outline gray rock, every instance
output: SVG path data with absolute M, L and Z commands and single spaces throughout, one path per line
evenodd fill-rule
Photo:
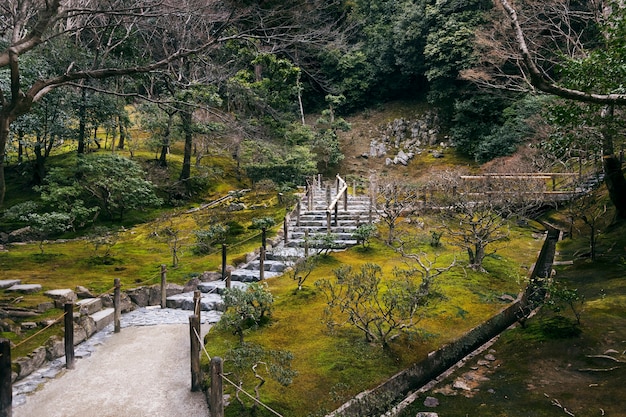
M 438 417 L 438 414 L 433 412 L 418 412 L 416 415 L 416 417 Z
M 46 360 L 51 361 L 57 358 L 64 356 L 65 352 L 65 346 L 64 341 L 61 337 L 57 336 L 51 336 L 46 343 L 45 347 L 46 351 Z
M 491 353 L 490 353 L 484 356 L 485 361 L 486 360 L 491 362 L 496 360 L 495 356 Z
M 42 302 L 44 303 L 39 303 L 37 306 L 37 312 L 42 313 L 44 313 L 54 308 L 55 306 L 53 302 Z
M 439 406 L 439 401 L 437 398 L 430 396 L 428 396 L 424 401 L 424 406 L 432 408 Z
M 74 291 L 70 289 L 58 289 L 54 290 L 45 291 L 44 295 L 49 297 L 54 301 L 56 308 L 63 308 L 66 303 L 72 303 L 76 301 L 77 297 Z
M 466 391 L 470 391 L 472 390 L 464 379 L 458 379 L 454 381 L 453 386 L 454 389 Z
M 37 328 L 37 323 L 33 322 L 22 322 L 21 325 L 22 329 L 27 330 L 29 330 Z
M 7 292 L 15 292 L 23 294 L 31 294 L 36 293 L 42 290 L 42 286 L 39 284 L 16 284 L 4 290 Z
M 83 316 L 78 319 L 78 320 L 76 324 L 84 329 L 86 337 L 87 338 L 91 337 L 96 331 L 100 330 L 102 330 L 97 328 L 95 320 L 92 317 L 88 316 Z
M 39 347 L 26 357 L 17 358 L 15 362 L 18 366 L 18 378 L 21 379 L 30 374 L 42 366 L 45 361 L 46 357 L 46 349 L 43 347 Z
M 0 289 L 4 289 L 12 287 L 12 286 L 21 284 L 21 280 L 17 279 L 11 279 L 9 280 L 0 280 Z
M 81 286 L 77 286 L 75 290 L 75 292 L 78 298 L 82 299 L 89 298 L 94 298 L 95 296 L 92 292 L 85 287 Z
M 132 302 L 140 307 L 144 307 L 149 305 L 150 299 L 151 288 L 147 287 L 138 287 L 127 291 L 127 293 Z

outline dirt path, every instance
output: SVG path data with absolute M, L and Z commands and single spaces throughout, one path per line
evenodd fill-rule
M 46 382 L 41 390 L 28 396 L 26 403 L 13 408 L 13 417 L 162 417 L 182 416 L 191 417 L 203 417 L 209 415 L 204 393 L 191 393 L 190 388 L 191 381 L 189 355 L 189 325 L 165 325 L 123 328 L 120 333 L 111 335 L 90 357 L 77 360 L 75 370 L 66 371 L 54 380 Z

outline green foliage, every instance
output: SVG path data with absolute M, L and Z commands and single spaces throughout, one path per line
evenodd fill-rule
M 481 139 L 473 155 L 476 160 L 481 163 L 486 162 L 497 157 L 509 155 L 513 153 L 517 150 L 518 146 L 532 138 L 537 133 L 537 122 L 532 121 L 541 118 L 545 110 L 545 104 L 549 98 L 545 96 L 534 96 L 530 95 L 523 98 L 515 102 L 510 106 L 504 109 L 502 116 L 503 123 L 492 127 L 492 132 Z
M 6 210 L 4 216 L 9 220 L 18 220 L 26 223 L 33 233 L 39 240 L 39 247 L 42 255 L 44 252 L 44 241 L 48 238 L 64 232 L 71 227 L 71 217 L 67 214 L 58 212 L 40 213 L 37 212 L 38 207 L 36 203 L 32 202 L 26 202 L 21 204 L 13 205 L 10 209 Z
M 72 216 L 78 224 L 83 224 L 97 211 L 105 213 L 108 218 L 117 218 L 121 220 L 126 212 L 133 210 L 140 210 L 161 205 L 163 201 L 155 195 L 154 185 L 145 179 L 143 171 L 136 162 L 115 154 L 93 154 L 81 156 L 78 160 L 77 165 L 69 170 L 59 168 L 51 171 L 46 179 L 45 183 L 40 189 L 43 199 L 53 204 L 67 205 L 70 211 L 79 211 Z
M 260 388 L 266 383 L 266 377 L 269 377 L 276 381 L 283 386 L 289 386 L 298 373 L 290 367 L 293 359 L 293 355 L 290 351 L 266 349 L 257 344 L 251 343 L 242 343 L 227 352 L 224 358 L 224 366 L 226 370 L 237 382 L 239 387 L 246 390 L 248 385 L 252 385 L 251 381 L 255 381 L 253 388 L 256 394 L 256 399 L 260 401 Z M 242 407 L 246 407 L 246 402 L 239 394 L 239 390 L 236 390 L 236 397 Z M 252 403 L 253 410 L 257 407 L 257 403 Z
M 411 280 L 397 279 L 387 283 L 386 290 L 382 285 L 382 270 L 380 266 L 368 263 L 361 266 L 360 271 L 353 271 L 352 266 L 344 266 L 334 271 L 335 280 L 323 279 L 316 282 L 316 286 L 325 294 L 327 301 L 327 307 L 324 312 L 324 321 L 331 332 L 347 323 L 364 333 L 367 342 L 375 342 L 388 349 L 390 343 L 401 335 L 415 333 L 415 327 L 419 318 L 418 312 L 427 305 L 428 294 L 422 294 Z
M 220 329 L 227 329 L 239 337 L 240 344 L 244 344 L 244 332 L 250 329 L 255 329 L 268 321 L 271 315 L 272 307 L 274 301 L 273 297 L 268 288 L 266 283 L 252 283 L 244 290 L 237 288 L 231 288 L 226 290 L 223 296 L 225 307 L 225 311 L 217 325 Z
M 193 249 L 194 254 L 199 255 L 208 254 L 211 250 L 215 243 L 223 242 L 229 232 L 229 227 L 221 223 L 214 223 L 204 230 L 197 230 L 193 232 L 196 239 L 196 243 Z
M 357 242 L 361 243 L 362 247 L 365 248 L 369 246 L 370 239 L 375 235 L 377 229 L 374 224 L 362 224 L 353 232 L 353 236 L 357 241 Z

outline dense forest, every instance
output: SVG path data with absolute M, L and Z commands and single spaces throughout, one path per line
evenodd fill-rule
M 320 171 L 330 172 L 344 158 L 338 140 L 339 132 L 350 128 L 344 117 L 397 99 L 425 102 L 437 112 L 442 134 L 457 150 L 481 163 L 520 151 L 525 157 L 524 171 L 549 170 L 581 155 L 603 155 L 606 184 L 621 217 L 626 217 L 626 186 L 617 157 L 623 143 L 626 63 L 624 5 L 618 1 L 520 0 L 510 4 L 505 0 L 386 0 L 236 1 L 188 0 L 173 2 L 147 0 L 119 1 L 7 0 L 0 8 L 0 202 L 21 203 L 4 217 L 33 221 L 36 208 L 17 194 L 11 183 L 26 176 L 45 207 L 59 211 L 37 220 L 52 227 L 60 222 L 75 228 L 88 224 L 96 215 L 120 220 L 128 210 L 189 199 L 206 188 L 211 179 L 200 163 L 219 139 L 238 163 L 239 175 L 256 182 L 267 178 L 284 187 L 302 184 L 304 176 Z M 147 143 L 158 166 L 166 168 L 172 143 L 183 143 L 184 159 L 177 177 L 155 190 L 135 161 L 116 155 L 114 150 L 126 150 L 133 158 L 139 139 Z M 72 154 L 78 157 L 71 166 L 57 166 L 50 160 L 54 154 Z M 92 151 L 109 148 L 107 155 Z

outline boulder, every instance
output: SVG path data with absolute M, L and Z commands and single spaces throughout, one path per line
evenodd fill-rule
M 148 287 L 140 287 L 129 290 L 127 293 L 132 302 L 141 307 L 149 306 L 151 289 Z
M 18 370 L 18 379 L 22 379 L 41 367 L 44 363 L 46 359 L 46 350 L 43 346 L 36 349 L 30 354 L 26 357 L 22 357 L 18 358 L 13 362 L 17 364 Z
M 75 292 L 78 298 L 83 299 L 90 298 L 94 298 L 95 296 L 90 290 L 85 287 L 81 286 L 77 286 Z
M 424 401 L 424 406 L 432 408 L 435 407 L 439 406 L 439 401 L 437 398 L 430 396 L 428 396 Z
M 51 336 L 48 340 L 45 345 L 46 353 L 46 360 L 51 361 L 65 355 L 65 346 L 64 339 L 58 336 Z

